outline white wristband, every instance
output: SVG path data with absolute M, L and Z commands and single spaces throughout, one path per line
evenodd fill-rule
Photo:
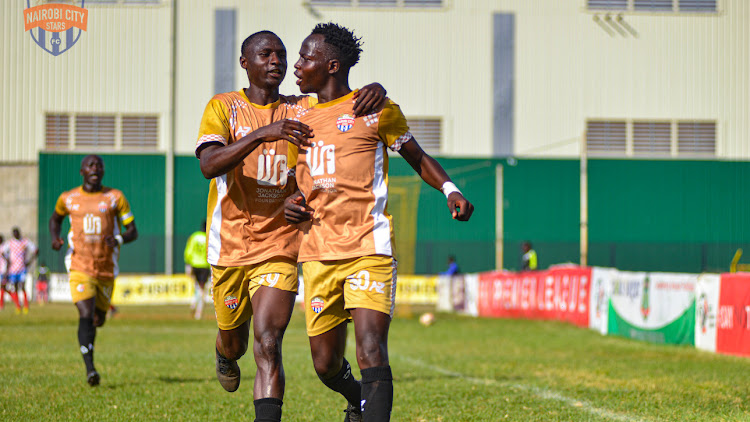
M 451 193 L 456 192 L 461 193 L 459 189 L 457 188 L 455 184 L 450 181 L 447 181 L 442 185 L 441 190 L 447 198 L 448 198 Z
M 118 234 L 114 236 L 115 240 L 117 241 L 118 245 L 122 245 L 124 242 L 124 240 L 122 236 Z

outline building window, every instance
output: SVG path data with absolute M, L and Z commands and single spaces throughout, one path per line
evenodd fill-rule
M 594 156 L 609 156 L 626 157 L 630 156 L 662 158 L 667 157 L 716 157 L 716 123 L 704 121 L 623 121 L 588 120 L 587 125 L 586 140 L 587 154 Z
M 313 6 L 332 7 L 355 7 L 368 8 L 372 7 L 395 8 L 439 8 L 443 6 L 444 0 L 310 0 L 310 4 Z
M 627 10 L 628 6 L 628 0 L 588 0 L 588 8 L 591 10 L 617 10 L 622 11 Z
M 45 149 L 57 151 L 65 150 L 70 151 L 152 151 L 157 150 L 159 143 L 159 117 L 152 115 L 111 115 L 48 113 L 45 117 Z
M 650 156 L 663 155 L 671 155 L 671 122 L 633 122 L 633 154 L 641 156 L 646 155 Z
M 46 143 L 45 148 L 48 150 L 63 150 L 68 149 L 69 144 L 70 120 L 69 116 L 64 114 L 47 114 L 45 126 L 46 126 L 45 135 Z
M 437 118 L 424 118 L 422 119 L 408 119 L 409 130 L 424 151 L 431 155 L 439 155 L 441 152 L 441 139 L 442 135 L 441 120 Z
M 625 155 L 627 150 L 627 123 L 624 121 L 587 121 L 586 145 L 588 153 L 594 155 Z
M 123 150 L 127 149 L 132 150 L 156 149 L 158 144 L 159 132 L 158 118 L 154 116 L 122 116 L 121 124 L 122 130 L 122 140 L 121 145 Z
M 637 11 L 654 11 L 658 12 L 667 11 L 672 11 L 673 5 L 673 0 L 634 0 L 633 8 Z
M 115 116 L 97 115 L 75 115 L 75 145 L 76 149 L 94 150 L 111 150 L 115 149 Z
M 596 12 L 655 12 L 659 13 L 670 12 L 694 12 L 713 13 L 717 12 L 717 0 L 587 0 L 586 3 L 589 10 Z
M 683 155 L 715 156 L 716 150 L 716 124 L 713 122 L 679 122 L 677 126 L 677 145 L 678 153 Z
M 679 11 L 684 12 L 715 12 L 717 9 L 717 4 L 716 0 L 679 0 Z

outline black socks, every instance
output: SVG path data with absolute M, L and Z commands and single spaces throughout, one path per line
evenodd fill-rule
M 86 367 L 87 374 L 95 370 L 93 361 L 94 347 L 94 342 L 96 334 L 96 328 L 94 327 L 92 318 L 79 318 L 78 339 L 81 353 Z
M 393 380 L 390 366 L 382 366 L 380 367 L 374 367 L 361 370 L 362 378 L 362 397 L 363 419 L 369 421 L 381 422 L 382 421 L 389 421 L 393 403 Z
M 262 399 L 254 400 L 255 412 L 255 422 L 280 422 L 282 413 L 281 407 L 283 403 L 282 400 L 275 398 L 264 398 Z
M 343 395 L 349 403 L 357 409 L 360 409 L 361 393 L 361 383 L 354 378 L 349 362 L 344 357 L 342 367 L 338 373 L 329 379 L 325 379 L 319 377 L 324 384 L 330 389 Z

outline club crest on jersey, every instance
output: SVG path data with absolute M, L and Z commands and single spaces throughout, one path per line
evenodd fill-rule
M 311 301 L 311 306 L 312 310 L 316 313 L 320 313 L 323 309 L 324 303 L 323 299 L 319 297 L 314 297 Z
M 352 128 L 354 124 L 354 117 L 348 114 L 342 114 L 337 118 L 336 125 L 338 129 L 342 132 L 346 132 Z
M 237 308 L 239 302 L 237 298 L 233 296 L 229 296 L 225 297 L 224 302 L 225 306 L 230 309 L 233 310 Z
M 107 211 L 108 207 L 106 203 L 102 201 L 98 205 L 98 210 L 103 213 Z

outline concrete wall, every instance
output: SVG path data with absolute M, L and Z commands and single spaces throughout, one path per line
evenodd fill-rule
M 12 228 L 16 226 L 20 228 L 22 235 L 37 243 L 38 235 L 37 230 L 38 206 L 38 170 L 36 164 L 5 164 L 0 166 L 0 233 L 7 239 L 12 236 Z

